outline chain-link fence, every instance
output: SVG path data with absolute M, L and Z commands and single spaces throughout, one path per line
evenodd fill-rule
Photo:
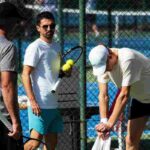
M 92 69 L 88 60 L 88 56 L 90 49 L 99 43 L 103 43 L 111 47 L 129 47 L 137 50 L 143 53 L 150 58 L 150 40 L 149 33 L 150 13 L 149 9 L 150 3 L 148 0 L 124 0 L 126 1 L 118 0 L 78 0 L 80 1 L 74 0 L 71 1 L 67 0 L 54 0 L 45 1 L 45 4 L 38 1 L 31 0 L 27 1 L 19 1 L 20 13 L 28 17 L 28 20 L 21 23 L 18 32 L 14 33 L 15 37 L 14 41 L 19 50 L 19 61 L 20 59 L 19 72 L 21 72 L 25 49 L 32 41 L 38 37 L 35 27 L 35 17 L 39 12 L 47 10 L 53 12 L 56 18 L 56 32 L 54 38 L 56 41 L 60 42 L 61 46 L 62 52 L 71 47 L 81 44 L 81 40 L 86 40 L 84 45 L 85 49 L 86 61 L 85 69 L 83 73 L 81 69 L 82 62 L 80 62 L 76 65 L 70 78 L 64 78 L 63 81 L 58 90 L 59 96 L 59 107 L 63 117 L 64 123 L 64 132 L 58 137 L 58 150 L 74 150 L 85 149 L 90 150 L 97 135 L 94 128 L 100 119 L 99 115 L 98 98 L 98 87 L 96 79 L 92 74 Z M 18 93 L 20 104 L 20 114 L 23 130 L 23 134 L 29 135 L 27 110 L 25 106 L 27 98 L 19 74 L 18 83 Z M 125 118 L 122 124 L 118 122 L 116 126 L 116 130 L 111 133 L 112 139 L 112 148 L 116 148 L 125 149 L 124 141 L 126 133 L 127 113 L 129 108 L 127 107 L 125 113 Z M 147 124 L 141 140 L 141 150 L 150 150 L 150 124 Z M 83 33 L 83 37 L 80 37 L 80 14 L 82 9 L 78 9 L 84 7 L 85 9 L 85 20 L 83 22 L 86 33 Z M 109 85 L 109 90 L 110 106 L 113 103 L 117 90 L 111 82 Z M 81 87 L 81 82 L 85 84 L 86 89 L 82 90 Z M 83 82 L 82 80 L 82 76 L 85 72 L 86 78 Z M 18 5 L 18 1 L 12 1 L 12 2 Z M 87 96 L 82 99 L 83 95 Z M 79 4 L 84 5 L 79 7 Z M 83 142 L 86 142 L 84 146 Z

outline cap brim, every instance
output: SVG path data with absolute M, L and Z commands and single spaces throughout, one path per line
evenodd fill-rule
M 106 69 L 106 65 L 102 65 L 104 66 L 93 66 L 93 73 L 95 76 L 99 76 L 105 73 Z

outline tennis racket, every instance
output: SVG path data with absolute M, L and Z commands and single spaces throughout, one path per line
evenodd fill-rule
M 62 61 L 65 62 L 66 62 L 66 61 L 71 59 L 73 61 L 73 65 L 78 61 L 81 56 L 83 52 L 83 47 L 81 46 L 76 46 L 72 48 L 71 48 L 64 53 L 62 57 Z M 60 83 L 62 78 L 65 76 L 65 72 L 61 69 L 60 71 L 58 80 L 53 87 L 51 91 L 52 93 L 56 93 L 54 92 L 56 91 L 58 86 L 59 86 Z
M 2 113 L 0 110 L 0 119 L 2 123 L 6 126 L 9 131 L 12 131 L 12 125 Z M 28 142 L 30 140 L 35 140 L 39 142 L 40 142 L 40 144 L 44 146 L 45 145 L 47 147 L 46 143 L 41 140 L 34 138 L 32 138 L 22 135 L 22 138 L 25 139 L 25 143 L 24 144 Z

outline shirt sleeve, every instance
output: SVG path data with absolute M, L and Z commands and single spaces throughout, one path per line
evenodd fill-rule
M 18 55 L 16 47 L 12 44 L 11 44 L 6 48 L 8 49 L 6 49 L 1 53 L 0 68 L 1 71 L 12 71 L 17 72 L 18 68 Z
M 107 72 L 102 75 L 101 76 L 97 76 L 97 79 L 99 83 L 108 83 L 110 80 L 108 73 Z
M 140 80 L 142 68 L 142 64 L 139 62 L 135 61 L 135 59 L 129 59 L 131 60 L 126 60 L 128 61 L 124 62 L 122 69 L 123 68 L 122 70 L 123 74 L 122 86 L 129 86 L 136 82 Z
M 40 57 L 38 47 L 33 45 L 29 45 L 26 50 L 24 58 L 24 65 L 33 66 L 31 67 L 36 67 L 37 63 L 38 64 Z

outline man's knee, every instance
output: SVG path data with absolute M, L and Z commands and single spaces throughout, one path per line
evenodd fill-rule
M 137 146 L 139 144 L 139 140 L 132 136 L 127 135 L 126 138 L 126 145 L 131 146 Z
M 40 143 L 40 142 L 33 140 L 31 140 L 27 142 L 24 146 L 24 150 L 34 150 L 39 147 Z

